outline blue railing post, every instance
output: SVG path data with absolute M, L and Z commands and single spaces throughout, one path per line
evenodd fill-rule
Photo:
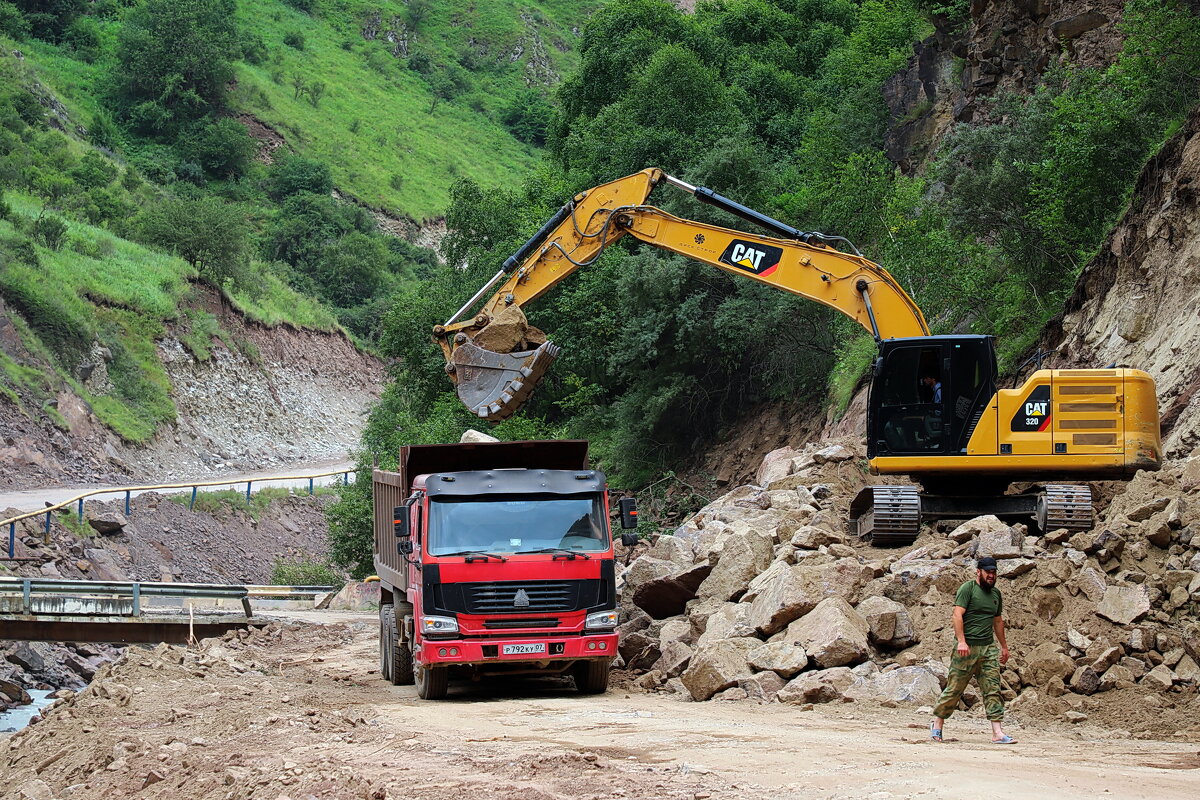
M 78 519 L 80 524 L 84 523 L 83 522 L 84 516 L 84 499 L 80 498 L 78 502 Z
M 343 474 L 343 486 L 348 488 L 349 482 L 349 476 L 350 472 L 348 471 Z
M 11 559 L 15 558 L 15 522 L 10 522 L 8 552 L 10 560 Z
M 192 487 L 190 502 L 189 503 L 189 510 L 193 510 L 197 497 L 197 486 Z
M 51 511 L 46 511 L 45 528 L 45 532 L 46 536 L 49 536 L 51 528 Z
M 252 482 L 247 480 L 246 497 L 246 501 L 248 505 L 251 498 L 251 490 Z
M 308 480 L 308 492 L 311 497 L 314 493 L 314 480 L 311 476 Z
M 127 490 L 125 493 L 125 514 L 130 516 L 131 510 L 130 502 L 131 500 L 131 492 Z

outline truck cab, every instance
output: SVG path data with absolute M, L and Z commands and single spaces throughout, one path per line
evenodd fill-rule
M 526 675 L 571 675 L 581 693 L 605 692 L 610 665 L 617 652 L 615 567 L 608 494 L 603 473 L 587 467 L 587 442 L 517 442 L 403 447 L 400 472 L 375 471 L 376 566 L 381 582 L 381 672 L 395 684 L 415 684 L 422 699 L 444 698 L 450 679 Z M 625 507 L 625 519 L 636 525 L 635 512 Z

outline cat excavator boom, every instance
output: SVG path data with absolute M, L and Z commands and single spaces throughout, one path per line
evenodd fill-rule
M 479 417 L 497 422 L 513 414 L 527 399 L 560 350 L 525 317 L 524 308 L 575 271 L 593 263 L 609 245 L 626 236 L 834 308 L 870 331 L 879 346 L 869 401 L 867 444 L 873 474 L 908 474 L 920 480 L 927 491 L 896 485 L 868 487 L 851 506 L 851 528 L 880 544 L 915 540 L 921 521 L 993 513 L 1009 519 L 1030 519 L 1045 528 L 1089 528 L 1093 514 L 1087 486 L 1053 485 L 1017 495 L 1005 494 L 1009 482 L 1041 479 L 1084 480 L 1129 476 L 1138 469 L 1157 469 L 1161 461 L 1157 404 L 1151 377 L 1138 369 L 1038 370 L 1019 389 L 998 389 L 994 340 L 989 336 L 932 336 L 921 310 L 884 268 L 866 258 L 844 238 L 802 231 L 702 187 L 697 187 L 652 168 L 579 193 L 551 217 L 456 314 L 433 331 L 460 399 Z M 654 188 L 663 182 L 765 230 L 766 236 L 678 218 L 645 202 Z

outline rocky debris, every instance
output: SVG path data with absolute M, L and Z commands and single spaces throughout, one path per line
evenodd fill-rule
M 632 602 L 656 619 L 663 619 L 683 613 L 688 602 L 696 598 L 699 587 L 714 569 L 709 564 L 697 564 L 661 577 L 649 580 L 637 586 L 632 597 Z
M 973 577 L 975 559 L 987 553 L 1000 557 L 999 586 L 1004 595 L 1011 658 L 1002 670 L 1002 695 L 1025 716 L 1062 720 L 1066 711 L 1085 713 L 1092 721 L 1151 735 L 1167 714 L 1174 724 L 1196 727 L 1183 711 L 1200 690 L 1200 568 L 1200 536 L 1193 545 L 1191 529 L 1200 530 L 1200 468 L 1194 468 L 1194 489 L 1181 490 L 1186 463 L 1139 475 L 1131 482 L 1094 485 L 1100 511 L 1092 530 L 1038 532 L 988 516 L 925 529 L 912 547 L 880 550 L 847 535 L 842 521 L 862 474 L 840 460 L 817 464 L 816 449 L 778 450 L 758 475 L 770 484 L 735 487 L 686 520 L 669 536 L 660 536 L 629 572 L 624 591 L 652 609 L 656 595 L 670 599 L 664 619 L 645 618 L 631 640 L 653 657 L 640 660 L 649 690 L 681 693 L 689 698 L 793 703 L 844 702 L 929 705 L 945 683 L 953 642 L 950 620 L 956 590 Z M 698 566 L 712 566 L 710 595 L 701 584 L 694 599 L 670 598 L 672 577 Z M 974 687 L 963 697 L 966 708 L 980 707 L 982 699 Z M 1159 526 L 1171 532 L 1166 549 L 1153 543 Z
M 103 666 L 117 659 L 125 648 L 103 644 L 35 642 L 17 641 L 13 642 L 0 642 L 0 708 L 31 702 L 26 691 L 30 689 L 50 690 L 83 688 Z
M 125 580 L 269 584 L 277 561 L 324 561 L 329 541 L 325 507 L 337 499 L 331 494 L 295 494 L 275 500 L 253 514 L 223 503 L 188 508 L 186 494 L 169 497 L 151 491 L 133 498 L 131 515 L 125 516 L 123 497 L 111 502 L 87 501 L 84 516 L 90 520 L 106 519 L 122 525 L 100 535 L 84 538 L 54 520 L 48 546 L 44 541 L 41 518 L 17 523 L 17 557 L 32 559 L 16 567 L 17 574 L 108 581 Z
M 488 434 L 472 429 L 467 429 L 460 437 L 460 443 L 493 443 L 501 440 Z

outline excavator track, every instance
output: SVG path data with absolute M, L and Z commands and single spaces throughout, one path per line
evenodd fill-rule
M 512 353 L 498 353 L 481 347 L 469 341 L 458 346 L 454 351 L 452 361 L 458 398 L 479 418 L 491 421 L 500 421 L 512 415 L 527 400 L 546 371 L 561 351 L 559 347 L 547 341 L 535 349 Z
M 915 486 L 871 486 L 861 491 L 852 502 L 850 509 L 850 524 L 851 532 L 868 539 L 874 546 L 899 546 L 912 544 L 919 534 L 921 522 L 921 501 L 919 489 Z
M 1089 530 L 1093 524 L 1092 494 L 1089 485 L 1073 485 L 1051 484 L 1044 487 L 1044 495 L 1040 498 L 1037 513 L 1037 521 L 1043 532 L 1061 529 L 1076 531 Z

